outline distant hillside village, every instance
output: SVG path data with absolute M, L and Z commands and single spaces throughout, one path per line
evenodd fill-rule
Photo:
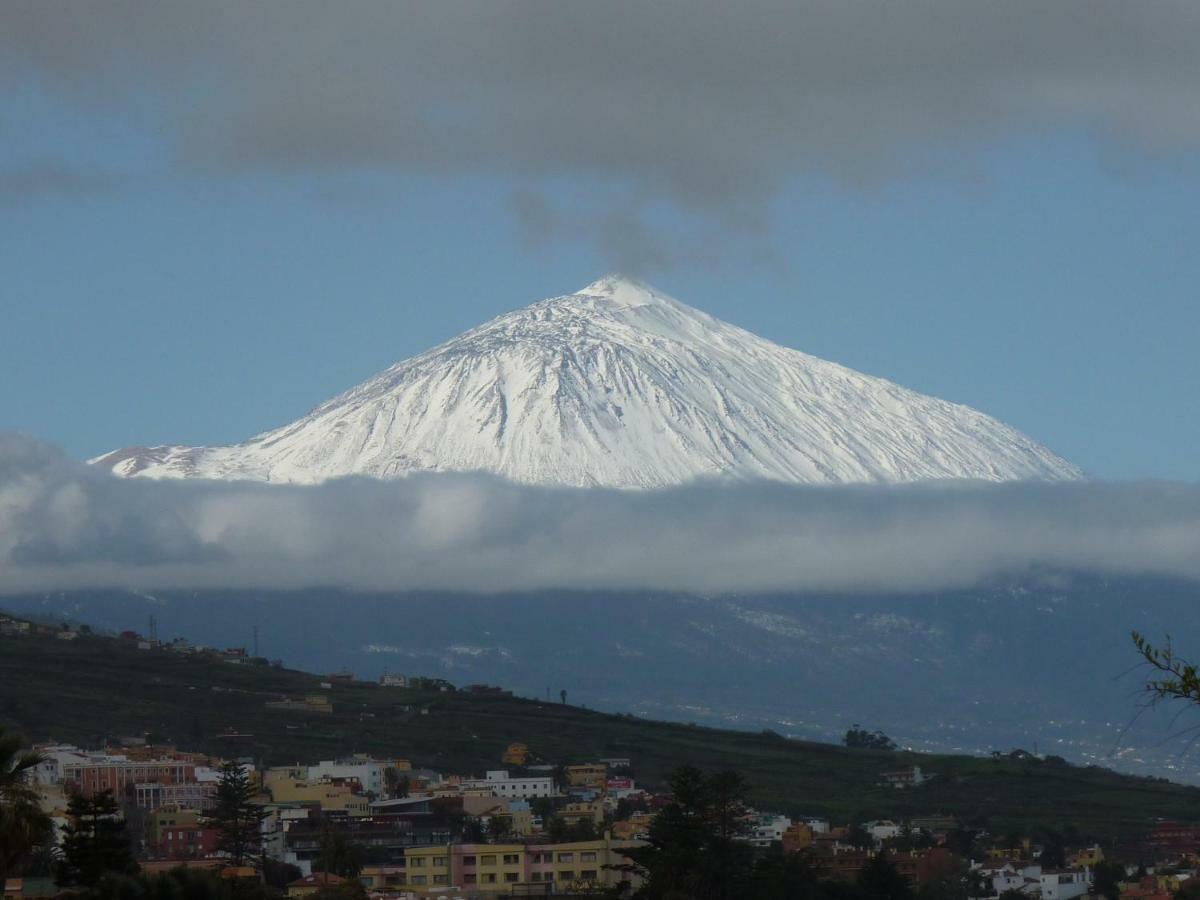
M 455 900 L 501 896 L 590 897 L 691 896 L 647 892 L 664 860 L 700 821 L 702 833 L 715 827 L 727 844 L 691 844 L 684 869 L 705 867 L 707 855 L 720 852 L 771 884 L 833 884 L 827 891 L 738 893 L 713 896 L 805 897 L 814 900 L 1071 900 L 1089 893 L 1113 900 L 1200 900 L 1200 828 L 1160 821 L 1139 839 L 1106 849 L 1083 841 L 1078 847 L 1051 830 L 1036 834 L 990 834 L 932 808 L 903 820 L 837 821 L 750 807 L 737 773 L 679 773 L 669 788 L 639 784 L 636 758 L 624 757 L 547 761 L 534 746 L 518 741 L 493 747 L 495 768 L 470 772 L 435 771 L 418 760 L 356 753 L 280 766 L 262 766 L 254 759 L 189 751 L 140 734 L 91 749 L 56 742 L 32 746 L 19 782 L 53 824 L 47 849 L 8 861 L 0 849 L 5 900 L 50 897 L 103 897 L 68 860 L 95 843 L 102 823 L 108 823 L 131 858 L 112 870 L 126 876 L 177 877 L 182 870 L 243 887 L 221 900 L 285 897 L 313 900 L 407 900 L 430 895 Z M 343 671 L 315 681 L 322 691 L 264 700 L 265 707 L 309 722 L 325 722 L 334 709 L 327 688 L 354 678 Z M 207 656 L 238 666 L 273 665 L 242 648 L 208 649 L 182 640 L 160 641 L 128 630 L 117 638 L 133 647 Z M 505 696 L 501 688 L 388 673 L 379 678 L 380 687 Z M 877 786 L 902 793 L 916 810 L 935 774 L 913 766 L 878 772 Z M 0 634 L 75 641 L 88 629 L 36 623 L 0 614 Z M 877 750 L 893 747 L 885 735 L 856 728 L 847 733 L 847 745 Z M 234 806 L 251 831 L 230 844 L 230 791 L 241 798 Z M 0 814 L 8 800 L 0 770 Z M 705 824 L 719 806 L 719 826 Z
M 228 761 L 128 737 L 117 746 L 91 750 L 56 743 L 33 747 L 41 761 L 26 774 L 60 837 L 70 830 L 70 798 L 114 797 L 142 872 L 154 874 L 187 866 L 237 878 L 263 878 L 269 864 L 288 874 L 278 887 L 287 897 L 301 898 L 352 879 L 374 900 L 401 900 L 432 895 L 442 897 L 628 895 L 641 881 L 629 858 L 652 837 L 656 818 L 676 800 L 671 794 L 642 789 L 635 779 L 636 759 L 612 758 L 557 765 L 537 763 L 534 749 L 518 742 L 497 749 L 498 768 L 480 773 L 440 773 L 407 759 L 358 755 L 258 770 L 250 759 L 232 761 L 251 783 L 255 807 L 261 810 L 255 855 L 236 867 L 221 846 L 221 826 L 214 818 Z M 975 888 L 969 897 L 1041 900 L 1071 900 L 1092 891 L 1102 870 L 1125 900 L 1169 900 L 1193 877 L 1200 862 L 1200 829 L 1163 822 L 1111 861 L 1100 848 L 1039 844 L 1022 835 L 993 836 L 966 831 L 957 819 L 932 813 L 908 819 L 839 823 L 740 807 L 737 838 L 757 853 L 802 858 L 819 877 L 852 884 L 881 856 L 906 880 L 917 886 L 959 869 Z M 60 891 L 50 877 L 9 877 L 5 883 L 4 900 L 52 896 Z M 919 790 L 919 772 L 880 774 L 899 789 Z

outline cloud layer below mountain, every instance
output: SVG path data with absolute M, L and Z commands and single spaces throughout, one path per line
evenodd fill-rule
M 0 593 L 91 587 L 283 589 L 322 586 L 372 590 L 441 589 L 481 592 L 561 588 L 657 589 L 707 593 L 818 590 L 909 592 L 968 586 L 997 578 L 1064 569 L 1117 574 L 1153 574 L 1200 579 L 1200 486 L 1160 483 L 989 484 L 947 483 L 894 487 L 801 488 L 772 483 L 702 483 L 654 493 L 522 487 L 487 475 L 453 474 L 414 477 L 394 482 L 350 479 L 305 487 L 245 483 L 123 480 L 71 460 L 54 447 L 21 435 L 1 434 L 0 439 Z

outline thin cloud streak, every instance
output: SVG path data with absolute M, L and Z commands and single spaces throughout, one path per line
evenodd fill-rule
M 484 475 L 425 475 L 387 483 L 353 478 L 307 487 L 236 483 L 123 480 L 73 461 L 51 446 L 20 435 L 0 434 L 0 593 L 99 587 L 288 589 L 321 586 L 368 590 L 446 589 L 485 593 L 537 589 L 653 589 L 713 594 L 816 590 L 906 592 L 965 587 L 1003 577 L 1062 570 L 1200 578 L 1200 486 L 1171 484 L 934 484 L 893 487 L 804 488 L 771 483 L 700 483 L 651 493 L 526 487 Z

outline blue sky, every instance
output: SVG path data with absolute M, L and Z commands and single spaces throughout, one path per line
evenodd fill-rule
M 1005 116 L 1000 124 L 933 127 L 918 139 L 893 135 L 892 165 L 839 169 L 839 146 L 805 146 L 782 162 L 730 141 L 716 164 L 701 155 L 676 171 L 611 148 L 593 158 L 563 139 L 562 159 L 529 155 L 523 143 L 440 165 L 412 152 L 355 155 L 334 141 L 328 158 L 232 161 L 225 149 L 209 158 L 177 113 L 183 97 L 220 89 L 156 69 L 163 61 L 64 60 L 47 55 L 16 63 L 0 79 L 0 217 L 3 326 L 0 330 L 0 424 L 55 443 L 80 458 L 129 444 L 231 442 L 290 420 L 341 389 L 494 315 L 588 283 L 609 269 L 632 266 L 652 283 L 684 301 L 781 343 L 986 411 L 1020 428 L 1097 477 L 1196 480 L 1200 437 L 1196 225 L 1200 199 L 1200 162 L 1191 132 L 1163 127 L 1145 141 L 1114 138 L 1120 115 Z M 730 160 L 770 171 L 707 197 L 706 184 L 723 183 Z M 301 135 L 321 148 L 340 123 L 316 118 Z M 233 120 L 238 108 L 197 102 L 206 123 Z M 518 208 L 526 195 L 553 212 L 536 228 Z M 167 87 L 144 93 L 129 80 L 156 73 Z M 102 91 L 78 85 L 79 68 L 109 80 Z M 880 137 L 847 129 L 845 147 Z

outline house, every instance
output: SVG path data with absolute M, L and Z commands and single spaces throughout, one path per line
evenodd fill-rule
M 404 688 L 408 687 L 408 680 L 407 676 L 400 674 L 384 672 L 379 678 L 379 686 L 388 687 Z
M 931 773 L 923 773 L 919 766 L 913 766 L 912 768 L 898 771 L 881 773 L 879 785 L 884 786 L 889 786 L 897 789 L 901 789 L 917 787 L 936 777 Z
M 1087 870 L 1071 869 L 1050 869 L 1042 871 L 1038 878 L 1037 888 L 1042 900 L 1068 900 L 1088 894 L 1090 886 L 1090 874 Z
M 502 762 L 507 765 L 524 766 L 529 762 L 531 754 L 527 744 L 520 742 L 513 742 L 508 745 L 502 757 Z
M 462 791 L 485 791 L 495 796 L 512 799 L 526 799 L 556 796 L 554 780 L 550 775 L 531 777 L 512 777 L 507 770 L 489 770 L 484 779 L 463 780 L 460 785 Z
M 898 837 L 904 831 L 903 826 L 891 820 L 880 820 L 864 823 L 863 827 L 866 831 L 871 834 L 877 845 L 884 841 Z
M 777 842 L 782 843 L 785 833 L 792 825 L 790 818 L 781 815 L 769 814 L 755 814 L 751 821 L 750 826 L 749 842 L 754 846 L 762 848 L 769 848 L 772 844 Z
M 206 824 L 195 809 L 163 808 L 152 813 L 146 818 L 147 838 L 150 852 L 156 857 L 171 859 L 194 859 L 212 856 L 218 850 L 219 834 L 217 829 Z
M 575 788 L 586 788 L 602 792 L 606 786 L 607 776 L 607 765 L 603 763 L 593 763 L 589 764 L 565 766 L 565 777 L 568 785 Z

